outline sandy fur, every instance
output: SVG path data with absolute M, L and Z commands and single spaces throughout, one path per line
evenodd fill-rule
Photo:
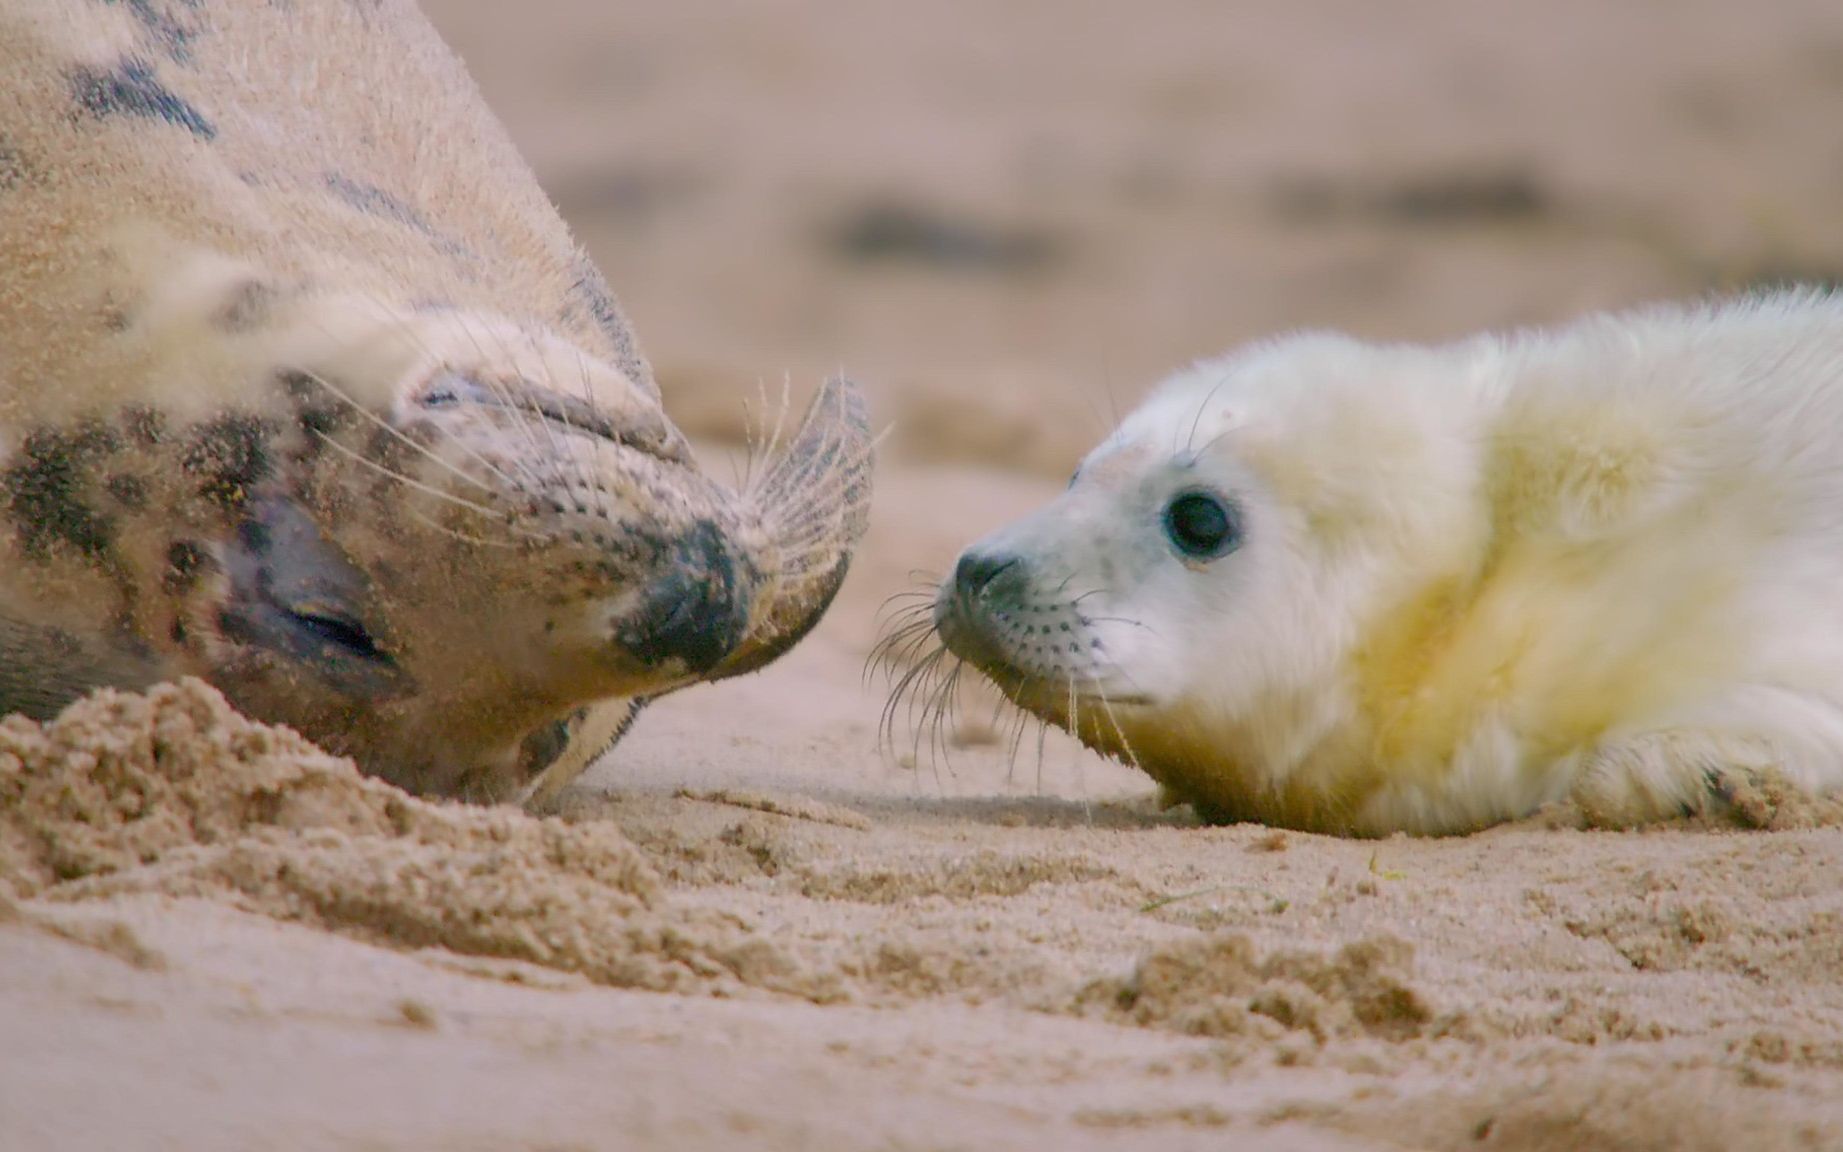
M 623 320 L 458 61 L 411 4 L 153 5 L 186 31 L 178 45 L 139 22 L 135 6 L 31 0 L 0 15 L 18 98 L 0 110 L 0 129 L 21 174 L 0 202 L 0 329 L 10 336 L 1 361 L 23 385 L 7 388 L 7 424 L 63 417 L 124 398 L 99 381 L 184 405 L 248 390 L 237 364 L 172 358 L 170 342 L 189 344 L 196 356 L 216 355 L 222 341 L 188 341 L 186 332 L 238 279 L 257 274 L 276 286 L 308 290 L 327 286 L 374 299 L 382 313 L 421 303 L 473 308 L 550 327 L 617 366 L 641 389 L 656 392 Z M 205 132 L 143 114 L 72 115 L 73 69 L 109 76 L 131 65 L 204 119 Z M 106 340 L 111 324 L 139 320 L 147 339 Z

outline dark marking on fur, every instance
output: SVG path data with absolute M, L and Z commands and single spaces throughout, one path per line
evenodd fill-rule
M 405 473 L 414 465 L 414 449 L 404 442 L 414 429 L 402 430 L 385 427 L 376 427 L 368 437 L 365 448 L 365 455 L 381 467 L 393 473 Z M 394 490 L 396 483 L 395 478 L 386 476 L 386 488 Z
M 168 547 L 166 558 L 167 562 L 161 581 L 163 589 L 170 594 L 183 593 L 196 582 L 204 561 L 204 554 L 198 545 L 190 541 L 176 541 Z
M 251 279 L 242 282 L 229 292 L 226 299 L 212 317 L 212 323 L 221 330 L 231 333 L 238 333 L 248 331 L 266 320 L 279 293 L 276 288 L 260 280 Z
M 87 420 L 70 429 L 43 426 L 28 434 L 18 454 L 17 461 L 0 474 L 0 492 L 24 554 L 37 559 L 47 558 L 58 545 L 68 546 L 87 558 L 98 559 L 109 553 L 115 534 L 115 521 L 86 502 L 94 465 L 120 448 L 120 438 L 101 421 Z
M 615 639 L 630 655 L 651 667 L 675 659 L 694 672 L 707 672 L 738 647 L 747 634 L 751 589 L 740 586 L 735 561 L 722 529 L 712 521 L 699 520 L 670 545 L 673 562 L 663 566 L 637 607 L 616 630 Z
M 326 185 L 344 202 L 364 213 L 396 221 L 426 234 L 434 233 L 433 227 L 416 208 L 377 186 L 355 180 L 338 173 L 327 173 Z
M 540 725 L 527 734 L 521 744 L 520 760 L 529 774 L 534 774 L 560 756 L 569 743 L 573 730 L 587 713 L 587 709 L 579 709 L 568 718 Z
M 572 290 L 580 299 L 597 325 L 611 341 L 617 341 L 625 335 L 613 298 L 600 271 L 584 258 L 578 265 Z
M 573 281 L 569 290 L 569 300 L 586 310 L 597 330 L 609 341 L 621 369 L 634 377 L 635 382 L 644 386 L 647 378 L 635 374 L 640 361 L 629 331 L 605 279 L 586 252 L 578 250 L 575 254 L 572 264 Z
M 144 405 L 128 404 L 121 409 L 121 425 L 133 442 L 140 446 L 149 447 L 157 445 L 165 440 L 166 418 L 160 411 Z
M 187 474 L 198 479 L 198 494 L 222 508 L 235 509 L 243 505 L 254 487 L 273 473 L 273 466 L 268 443 L 277 431 L 272 423 L 248 413 L 230 412 L 196 427 L 182 454 L 181 463 Z
M 365 214 L 401 224 L 428 238 L 438 251 L 465 263 L 477 263 L 477 259 L 465 246 L 442 233 L 419 209 L 380 187 L 353 179 L 333 171 L 325 176 L 327 187 L 346 204 Z
M 257 520 L 244 520 L 237 528 L 238 539 L 246 550 L 258 557 L 266 556 L 272 544 L 272 535 L 267 525 Z
M 105 489 L 123 508 L 132 511 L 139 511 L 146 507 L 148 500 L 148 484 L 143 478 L 127 473 L 115 473 L 105 479 Z
M 74 69 L 69 75 L 76 100 L 83 110 L 99 119 L 120 115 L 157 119 L 184 128 L 198 138 L 208 141 L 216 137 L 216 127 L 196 107 L 161 84 L 154 74 L 153 65 L 145 59 L 131 56 L 121 60 L 113 70 L 105 71 L 84 67 Z
M 295 410 L 298 424 L 307 435 L 306 449 L 317 453 L 320 436 L 329 435 L 349 425 L 357 417 L 354 408 L 309 373 L 290 370 L 279 373 L 277 378 Z
M 151 0 L 101 0 L 110 7 L 125 7 L 142 27 L 148 39 L 175 62 L 187 62 L 190 58 L 190 43 L 198 34 L 197 27 L 190 27 L 176 19 L 166 7 L 157 5 Z M 184 6 L 196 9 L 195 1 Z

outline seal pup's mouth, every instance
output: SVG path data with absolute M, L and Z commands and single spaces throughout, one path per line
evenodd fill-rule
M 938 588 L 932 607 L 932 627 L 947 650 L 991 679 L 1015 704 L 1041 716 L 1085 707 L 1142 706 L 1155 703 L 1145 691 L 1098 673 L 1106 666 L 1093 659 L 1100 643 L 1087 634 L 1091 620 L 1072 602 L 1039 599 L 1033 595 L 1030 565 L 1021 555 L 1004 551 L 988 552 L 974 548 L 962 553 L 953 577 Z
M 944 597 L 934 612 L 934 630 L 946 650 L 990 679 L 1015 704 L 1037 714 L 1066 712 L 1072 699 L 1076 707 L 1150 706 L 1155 699 L 1142 691 L 1075 671 L 1034 669 L 1016 660 L 1006 643 L 975 606 L 967 604 L 958 597 Z
M 1091 709 L 1152 708 L 1158 703 L 1151 695 L 1122 687 L 1116 690 L 1100 680 L 1059 679 L 1006 663 L 979 663 L 967 660 L 1014 704 L 1028 712 L 1056 723 L 1063 723 L 1072 712 L 1084 712 Z
M 1012 742 L 1014 756 L 1026 716 L 1070 730 L 1077 726 L 1119 736 L 1125 714 L 1160 707 L 1157 698 L 1112 671 L 1101 641 L 1091 630 L 1092 619 L 1081 610 L 1081 597 L 1038 596 L 1030 563 L 1018 555 L 987 555 L 970 549 L 959 559 L 954 576 L 938 583 L 929 580 L 890 599 L 895 607 L 867 661 L 866 677 L 884 672 L 892 683 L 879 722 L 879 739 L 893 749 L 897 722 L 903 718 L 917 731 L 916 753 L 927 730 L 931 749 L 941 754 L 955 741 L 946 733 L 960 707 L 959 690 L 963 673 L 972 668 L 1020 712 Z

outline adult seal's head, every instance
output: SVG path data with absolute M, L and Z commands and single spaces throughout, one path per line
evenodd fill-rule
M 1314 333 L 1267 343 L 1178 374 L 1089 455 L 1059 499 L 967 548 L 933 602 L 933 622 L 943 643 L 1025 709 L 1142 768 L 1207 817 L 1358 834 L 1465 831 L 1571 798 L 1591 820 L 1623 825 L 1719 808 L 1760 819 L 1755 796 L 1817 793 L 1843 784 L 1843 542 L 1836 510 L 1843 506 L 1843 308 L 1827 297 L 1790 293 L 1701 310 L 1660 310 L 1439 347 L 1380 346 Z
M 0 81 L 0 710 L 45 715 L 87 690 L 198 674 L 255 717 L 290 724 L 376 773 L 419 791 L 488 799 L 557 788 L 621 731 L 641 699 L 764 666 L 811 628 L 838 587 L 867 515 L 871 446 L 861 398 L 848 382 L 830 381 L 752 485 L 734 492 L 706 478 L 672 423 L 621 314 L 452 58 L 410 3 L 96 5 L 84 0 L 27 0 L 0 13 L 9 62 Z

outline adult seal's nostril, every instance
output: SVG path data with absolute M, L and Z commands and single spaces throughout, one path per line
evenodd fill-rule
M 714 667 L 740 645 L 749 624 L 746 606 L 720 581 L 673 574 L 659 581 L 649 593 L 641 608 L 628 619 L 615 638 L 628 653 L 650 668 L 678 659 L 688 671 L 701 674 Z
M 967 598 L 976 597 L 986 590 L 1001 574 L 1021 564 L 1021 557 L 1013 553 L 1001 552 L 982 552 L 970 549 L 962 554 L 956 566 L 954 579 L 957 592 Z
M 649 590 L 639 609 L 630 615 L 618 632 L 615 640 L 641 663 L 655 667 L 675 658 L 689 671 L 701 674 L 716 666 L 742 643 L 749 625 L 750 593 L 739 587 L 734 561 L 716 526 L 703 523 L 686 535 L 678 546 L 679 560 Z

